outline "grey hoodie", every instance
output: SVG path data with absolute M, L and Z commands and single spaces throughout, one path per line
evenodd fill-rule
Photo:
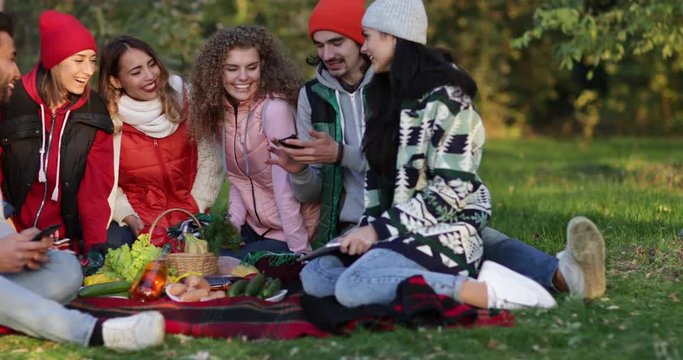
M 365 113 L 363 97 L 364 87 L 372 80 L 373 72 L 371 68 L 367 70 L 359 86 L 354 93 L 349 93 L 343 88 L 338 79 L 332 76 L 321 63 L 316 70 L 316 78 L 323 85 L 335 91 L 342 112 L 344 149 L 341 165 L 343 169 L 343 184 L 346 195 L 344 199 L 340 215 L 340 222 L 346 222 L 357 223 L 364 212 L 364 178 L 367 164 L 362 152 L 362 140 L 365 127 Z M 322 177 L 319 170 L 320 165 L 311 165 L 298 174 L 290 174 L 289 178 L 296 198 L 302 202 L 312 202 L 320 199 L 322 192 Z M 297 134 L 300 139 L 308 141 L 312 139 L 308 131 L 312 129 L 311 120 L 311 106 L 304 86 L 300 91 L 298 100 L 297 119 Z

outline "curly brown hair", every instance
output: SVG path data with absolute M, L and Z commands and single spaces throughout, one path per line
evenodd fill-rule
M 196 139 L 214 137 L 221 133 L 219 124 L 224 120 L 225 111 L 224 100 L 228 96 L 223 86 L 223 77 L 224 65 L 228 52 L 235 48 L 247 49 L 254 48 L 258 51 L 262 65 L 260 86 L 256 96 L 259 98 L 280 96 L 284 95 L 291 104 L 295 105 L 298 92 L 303 82 L 299 72 L 294 63 L 287 58 L 281 42 L 270 32 L 262 26 L 251 25 L 220 29 L 206 41 L 193 65 L 190 77 L 191 85 L 191 94 L 190 127 L 192 135 Z

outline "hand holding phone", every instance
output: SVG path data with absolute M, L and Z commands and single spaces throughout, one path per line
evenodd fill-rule
M 31 239 L 31 241 L 40 241 L 42 238 L 47 237 L 53 235 L 60 227 L 59 223 L 55 225 L 52 225 L 47 227 L 42 230 Z
M 297 139 L 297 136 L 293 134 L 289 136 L 278 140 L 278 143 L 283 146 L 288 148 L 295 149 L 302 149 L 303 147 L 295 145 L 289 144 L 285 141 L 288 140 L 293 139 Z

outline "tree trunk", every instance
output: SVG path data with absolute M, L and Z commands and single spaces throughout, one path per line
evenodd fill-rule
M 662 104 L 663 126 L 666 133 L 670 132 L 672 128 L 672 114 L 671 103 L 669 94 L 668 89 L 664 89 L 661 93 Z

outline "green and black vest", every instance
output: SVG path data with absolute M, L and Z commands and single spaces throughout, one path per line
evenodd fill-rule
M 322 164 L 321 168 L 322 182 L 322 196 L 320 218 L 320 225 L 318 233 L 312 244 L 312 248 L 317 248 L 339 235 L 339 217 L 342 205 L 341 200 L 343 196 L 343 167 L 332 164 Z M 313 129 L 327 134 L 337 142 L 342 142 L 341 115 L 341 110 L 335 96 L 335 91 L 321 84 L 318 80 L 314 79 L 305 84 L 306 94 L 311 107 L 311 120 Z

